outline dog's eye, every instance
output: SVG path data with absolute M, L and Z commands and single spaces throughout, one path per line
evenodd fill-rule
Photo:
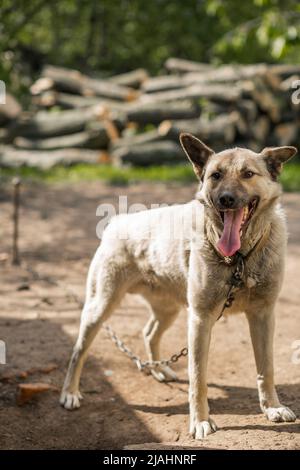
M 253 177 L 254 176 L 254 172 L 253 172 L 249 170 L 249 171 L 244 172 L 243 177 L 247 179 L 249 179 Z
M 219 180 L 221 177 L 222 176 L 220 172 L 214 172 L 213 174 L 212 172 L 211 178 L 213 178 L 215 180 Z

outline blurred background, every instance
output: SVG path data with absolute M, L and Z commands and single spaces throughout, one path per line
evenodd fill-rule
M 154 0 L 147 2 L 140 0 L 55 0 L 48 2 L 41 0 L 2 0 L 0 8 L 0 78 L 6 83 L 7 95 L 6 105 L 0 105 L 0 135 L 2 176 L 18 169 L 20 174 L 40 177 L 54 177 L 58 172 L 65 177 L 97 177 L 125 183 L 134 178 L 189 180 L 192 176 L 177 142 L 180 131 L 192 132 L 217 150 L 233 145 L 247 146 L 257 151 L 267 145 L 299 144 L 299 100 L 292 101 L 292 95 L 299 88 L 300 6 L 296 0 L 249 0 L 244 2 L 212 0 Z M 284 172 L 283 181 L 285 188 L 295 190 L 300 186 L 298 168 L 295 163 Z

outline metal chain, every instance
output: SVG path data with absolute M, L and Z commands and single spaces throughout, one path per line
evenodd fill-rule
M 188 353 L 188 349 L 186 347 L 181 350 L 178 354 L 173 354 L 170 359 L 166 360 L 152 361 L 143 361 L 129 349 L 121 339 L 120 339 L 109 325 L 104 325 L 104 328 L 108 334 L 108 335 L 118 348 L 118 349 L 130 358 L 141 372 L 145 372 L 158 367 L 162 365 L 167 366 L 178 361 L 181 357 L 185 357 Z
M 244 260 L 242 255 L 239 255 L 237 259 L 237 264 L 235 269 L 231 277 L 229 290 L 228 290 L 226 299 L 224 303 L 221 311 L 217 319 L 218 321 L 222 316 L 226 309 L 231 307 L 235 299 L 235 294 L 237 290 L 243 287 L 244 283 L 243 279 L 245 266 L 244 265 Z M 228 260 L 224 259 L 226 264 L 228 264 Z
M 173 354 L 170 359 L 166 360 L 156 361 L 143 361 L 130 350 L 121 339 L 120 339 L 109 325 L 103 325 L 103 327 L 108 334 L 108 335 L 118 348 L 122 352 L 130 358 L 135 364 L 140 371 L 146 372 L 148 368 L 148 370 L 159 367 L 161 365 L 168 365 L 177 362 L 181 357 L 185 357 L 188 353 L 188 349 L 186 347 L 181 350 L 178 354 Z M 61 288 L 69 295 L 72 296 L 76 303 L 82 308 L 83 304 L 76 293 L 68 287 L 63 285 L 55 280 L 45 276 L 42 276 L 30 266 L 25 267 L 32 276 L 34 280 L 45 281 L 51 284 Z
M 143 361 L 128 348 L 125 344 L 116 334 L 109 325 L 104 325 L 104 328 L 108 334 L 108 335 L 118 348 L 118 349 L 130 358 L 141 372 L 149 370 L 154 369 L 162 365 L 167 366 L 170 364 L 175 363 L 182 357 L 187 356 L 188 352 L 188 348 L 184 347 L 178 354 L 173 354 L 170 359 L 166 360 L 152 361 Z M 238 289 L 243 286 L 244 263 L 243 259 L 240 255 L 238 258 L 237 265 L 234 271 L 230 280 L 230 287 L 228 291 L 227 296 L 219 316 L 216 320 L 220 319 L 226 309 L 231 307 L 235 299 L 234 293 Z
M 178 362 L 182 357 L 186 357 L 188 354 L 188 348 L 186 347 L 182 348 L 179 353 L 172 355 L 168 360 L 142 361 L 140 357 L 134 354 L 116 334 L 112 328 L 108 325 L 102 325 L 110 338 L 121 352 L 123 352 L 136 365 L 139 371 L 146 372 L 161 366 L 166 366 Z M 234 291 L 242 286 L 243 282 L 242 280 L 244 272 L 244 263 L 242 258 L 239 258 L 236 268 L 233 274 L 232 273 L 231 283 L 224 305 L 217 320 L 222 316 L 225 309 L 230 307 L 235 299 Z M 43 277 L 32 268 L 26 265 L 27 270 L 32 274 L 34 280 L 44 280 L 59 287 L 63 287 L 60 283 L 47 277 Z M 64 286 L 64 290 L 73 297 L 76 302 L 82 307 L 83 304 L 76 293 Z

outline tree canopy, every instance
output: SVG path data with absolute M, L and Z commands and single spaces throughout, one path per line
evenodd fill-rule
M 250 63 L 255 62 L 289 62 L 298 61 L 299 56 L 300 22 L 300 3 L 296 0 L 149 0 L 29 0 L 2 0 L 0 7 L 0 39 L 1 61 L 0 70 L 1 78 L 13 84 L 35 71 L 43 63 L 50 63 L 105 74 L 122 72 L 138 67 L 145 67 L 152 72 L 158 72 L 166 58 L 173 56 L 199 61 L 219 63 L 228 62 Z

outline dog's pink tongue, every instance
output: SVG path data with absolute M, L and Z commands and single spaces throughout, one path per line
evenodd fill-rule
M 223 256 L 232 256 L 239 250 L 241 245 L 240 236 L 240 230 L 242 222 L 243 216 L 243 208 L 233 211 L 228 211 L 224 212 L 224 225 L 223 232 L 217 246 L 219 250 Z

